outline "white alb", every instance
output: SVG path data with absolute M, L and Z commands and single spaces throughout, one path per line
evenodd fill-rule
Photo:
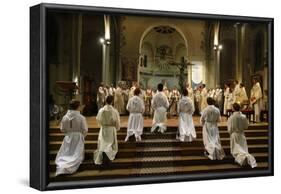
M 127 141 L 130 136 L 135 135 L 135 137 L 137 141 L 141 140 L 141 136 L 143 132 L 143 117 L 142 115 L 145 109 L 144 103 L 142 99 L 138 96 L 133 96 L 133 97 L 129 99 L 128 103 L 126 108 L 130 113 L 128 121 L 127 135 L 125 141 Z
M 215 159 L 221 160 L 224 158 L 225 154 L 223 149 L 221 145 L 220 137 L 217 123 L 220 121 L 220 112 L 218 108 L 217 108 L 213 105 L 208 105 L 202 112 L 202 114 L 200 120 L 203 126 L 203 134 L 202 132 L 203 138 L 203 142 L 205 147 L 206 153 L 211 160 L 217 160 Z
M 102 164 L 103 160 L 103 153 L 105 153 L 110 160 L 114 160 L 116 155 L 118 151 L 117 132 L 120 128 L 120 119 L 118 111 L 110 105 L 105 105 L 104 107 L 100 109 L 98 113 L 96 118 L 98 123 L 100 126 L 100 130 L 99 132 L 97 149 L 94 153 L 94 163 L 99 165 Z
M 56 176 L 62 174 L 71 174 L 77 171 L 84 158 L 84 139 L 87 133 L 88 129 L 85 117 L 81 115 L 79 111 L 73 110 L 68 110 L 67 114 L 62 118 L 60 130 L 65 133 L 65 135 L 62 144 L 58 152 L 55 160 L 56 166 Z
M 228 131 L 230 135 L 230 145 L 231 153 L 237 163 L 242 166 L 243 165 L 248 164 L 253 168 L 257 166 L 255 158 L 250 154 L 249 155 L 248 148 L 246 138 L 244 134 L 244 130 L 248 128 L 248 121 L 245 115 L 244 115 L 240 112 L 234 112 L 229 118 L 227 123 Z
M 167 118 L 166 117 L 167 110 L 169 107 L 169 103 L 166 95 L 162 92 L 159 92 L 159 91 L 153 96 L 152 103 L 152 108 L 154 111 L 153 123 L 152 124 L 151 132 L 154 132 L 157 127 L 159 127 L 159 131 L 162 133 L 164 133 L 166 131 L 166 127 L 165 123 Z
M 177 109 L 179 116 L 178 121 L 179 119 L 179 124 L 178 131 L 179 129 L 179 134 L 177 138 L 178 139 L 181 141 L 186 141 L 190 142 L 194 139 L 196 138 L 196 133 L 192 117 L 192 115 L 194 112 L 194 106 L 192 101 L 189 97 L 183 96 L 180 100 L 178 104 Z

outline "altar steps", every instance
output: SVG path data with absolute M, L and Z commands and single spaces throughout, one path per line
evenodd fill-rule
M 93 153 L 97 146 L 97 141 L 99 128 L 90 128 L 87 136 L 85 140 L 85 158 L 77 172 L 71 175 L 64 175 L 55 177 L 56 166 L 54 161 L 57 153 L 61 145 L 64 135 L 58 128 L 51 128 L 49 131 L 49 143 L 48 147 L 49 153 L 49 173 L 50 181 L 61 181 L 90 180 L 108 178 L 117 178 L 166 175 L 193 173 L 221 172 L 244 171 L 256 171 L 263 170 L 268 168 L 268 125 L 264 124 L 260 125 L 251 125 L 245 132 L 250 153 L 254 155 L 258 163 L 258 167 L 253 169 L 247 166 L 241 167 L 235 163 L 233 158 L 230 153 L 230 141 L 226 126 L 219 126 L 221 140 L 226 156 L 223 160 L 218 160 L 210 161 L 204 154 L 204 149 L 202 137 L 202 126 L 196 126 L 197 139 L 192 142 L 181 142 L 176 139 L 177 131 L 177 127 L 168 127 L 164 134 L 158 133 L 151 133 L 149 128 L 144 128 L 144 132 L 141 142 L 136 142 L 132 136 L 128 142 L 124 142 L 126 135 L 126 128 L 122 128 L 117 132 L 118 144 L 119 150 L 115 160 L 111 162 L 108 166 L 101 168 L 100 166 L 93 163 Z

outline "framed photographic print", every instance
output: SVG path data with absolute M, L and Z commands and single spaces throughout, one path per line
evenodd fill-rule
M 30 8 L 30 186 L 40 190 L 48 190 L 108 186 L 158 183 L 263 176 L 273 176 L 273 23 L 273 18 L 219 15 L 98 7 L 50 4 L 40 4 Z

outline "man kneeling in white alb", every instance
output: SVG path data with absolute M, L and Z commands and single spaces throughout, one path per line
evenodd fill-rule
M 84 158 L 84 139 L 87 133 L 88 129 L 85 117 L 81 115 L 79 109 L 81 103 L 77 100 L 71 100 L 69 107 L 70 107 L 67 113 L 62 119 L 61 124 L 61 128 L 60 126 L 61 131 L 65 133 L 65 136 L 62 144 L 56 157 L 55 162 L 57 166 L 56 169 L 56 176 L 62 174 L 71 174 L 77 171 Z
M 214 100 L 208 96 L 207 101 L 208 106 L 202 111 L 201 119 L 200 120 L 203 126 L 203 141 L 205 148 L 205 155 L 207 155 L 209 159 L 214 160 L 219 159 L 217 160 L 221 160 L 224 158 L 225 154 L 223 149 L 221 145 L 219 131 L 217 123 L 220 121 L 220 110 L 214 106 Z
M 248 121 L 245 115 L 243 115 L 240 111 L 240 105 L 237 103 L 233 103 L 233 108 L 235 112 L 229 118 L 227 123 L 228 131 L 230 135 L 230 145 L 231 153 L 237 163 L 242 166 L 246 164 L 247 163 L 253 168 L 257 166 L 255 158 L 250 154 L 249 155 L 248 148 L 246 138 L 244 134 L 244 130 L 248 128 Z
M 163 92 L 163 84 L 159 83 L 157 87 L 158 91 L 157 92 L 154 96 L 152 100 L 152 108 L 154 111 L 153 123 L 152 124 L 151 132 L 154 132 L 158 126 L 158 131 L 161 131 L 159 132 L 164 133 L 166 130 L 166 124 L 165 124 L 167 117 L 166 119 L 167 110 L 169 107 L 169 103 L 167 97 Z
M 143 132 L 143 117 L 142 115 L 145 109 L 144 103 L 142 99 L 139 96 L 140 92 L 141 92 L 139 88 L 136 88 L 134 91 L 134 96 L 129 99 L 126 109 L 130 112 L 128 123 L 127 134 L 125 141 L 128 141 L 129 137 L 133 135 L 135 135 L 136 142 L 137 141 L 141 141 L 141 136 Z
M 184 89 L 182 93 L 182 97 L 179 102 L 177 107 L 177 111 L 179 114 L 179 119 L 178 117 L 179 122 L 179 126 L 178 128 L 179 132 L 179 136 L 176 138 L 178 139 L 183 142 L 183 141 L 187 141 L 190 142 L 194 139 L 196 138 L 196 133 L 195 128 L 193 122 L 192 115 L 194 112 L 194 108 L 192 100 L 188 97 L 188 90 L 186 89 Z
M 112 106 L 113 100 L 113 96 L 108 96 L 106 99 L 106 105 L 102 108 L 99 111 L 96 118 L 99 125 L 100 125 L 100 129 L 98 138 L 98 142 L 97 149 L 94 153 L 94 163 L 100 165 L 103 163 L 104 156 L 107 156 L 110 161 L 114 160 L 116 155 L 118 151 L 117 132 L 120 128 L 120 119 L 118 111 Z

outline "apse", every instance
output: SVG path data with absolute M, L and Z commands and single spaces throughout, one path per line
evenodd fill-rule
M 139 70 L 139 81 L 145 88 L 150 87 L 155 87 L 158 83 L 162 82 L 164 84 L 170 89 L 175 87 L 179 88 L 179 68 L 173 64 L 179 63 L 187 59 L 187 46 L 182 35 L 174 27 L 167 25 L 162 25 L 153 27 L 145 34 L 144 38 L 140 43 L 140 49 Z M 187 73 L 185 70 L 185 74 L 187 77 Z

